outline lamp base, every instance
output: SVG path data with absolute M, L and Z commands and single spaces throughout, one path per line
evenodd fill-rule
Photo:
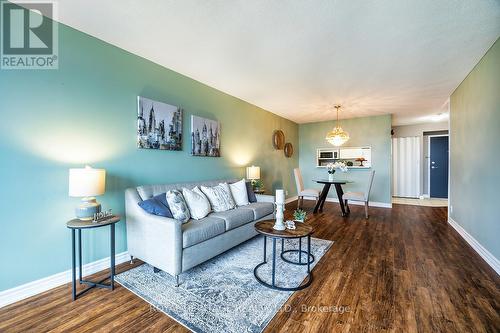
M 273 229 L 280 231 L 286 230 L 286 227 L 284 223 L 283 224 L 283 219 L 276 219 L 275 223 L 273 227 Z
M 102 212 L 101 211 L 101 204 L 97 202 L 95 198 L 93 197 L 85 197 L 81 199 L 81 203 L 75 210 L 75 215 L 78 219 L 87 221 L 89 220 L 93 220 L 94 216 L 94 214 Z

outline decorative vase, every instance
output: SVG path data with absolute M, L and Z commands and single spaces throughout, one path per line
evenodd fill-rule
M 273 227 L 273 229 L 282 231 L 286 229 L 286 227 L 284 223 L 284 213 L 283 215 L 284 209 L 284 204 L 280 203 L 275 203 L 276 209 L 276 214 L 275 223 Z
M 334 177 L 334 172 L 328 174 L 328 179 L 329 181 L 333 181 Z
M 286 229 L 286 227 L 284 223 L 284 214 L 283 214 L 285 206 L 285 199 L 284 190 L 280 189 L 279 189 L 277 190 L 276 191 L 276 200 L 275 205 L 276 209 L 275 222 L 273 229 L 277 230 L 281 230 L 281 231 Z

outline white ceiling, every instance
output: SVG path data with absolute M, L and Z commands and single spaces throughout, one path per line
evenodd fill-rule
M 453 91 L 500 35 L 500 0 L 384 0 L 364 1 L 342 0 L 179 0 L 175 1 L 99 0 L 59 1 L 59 21 L 201 82 L 299 123 L 334 119 L 332 104 L 340 103 L 344 106 L 341 116 L 347 118 L 392 113 L 394 125 L 426 122 L 437 114 L 447 110 L 446 101 Z

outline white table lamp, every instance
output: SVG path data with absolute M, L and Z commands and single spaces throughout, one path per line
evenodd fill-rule
M 260 167 L 251 165 L 253 166 L 251 166 L 246 168 L 246 178 L 250 180 L 253 180 L 260 179 Z
M 92 220 L 95 213 L 99 213 L 101 210 L 101 205 L 96 200 L 94 196 L 105 194 L 105 175 L 106 173 L 104 169 L 94 169 L 87 165 L 85 168 L 73 168 L 69 170 L 69 197 L 82 197 L 80 205 L 75 210 L 76 217 L 82 220 Z

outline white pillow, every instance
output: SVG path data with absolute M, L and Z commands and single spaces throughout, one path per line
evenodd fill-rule
M 209 214 L 211 210 L 210 203 L 205 195 L 201 191 L 197 186 L 191 190 L 184 188 L 182 189 L 182 193 L 189 209 L 190 214 L 192 218 L 198 220 L 203 218 Z
M 237 206 L 244 206 L 249 204 L 246 183 L 245 179 L 243 179 L 239 181 L 229 185 L 230 190 L 234 200 Z
M 207 197 L 211 204 L 212 208 L 215 212 L 219 212 L 226 211 L 232 209 L 236 206 L 232 197 L 231 192 L 227 183 L 223 183 L 213 187 L 209 187 L 201 186 L 201 190 Z
M 176 190 L 172 190 L 167 192 L 166 193 L 166 199 L 169 207 L 175 219 L 179 220 L 183 223 L 189 222 L 190 217 L 190 213 L 184 198 L 181 192 Z

